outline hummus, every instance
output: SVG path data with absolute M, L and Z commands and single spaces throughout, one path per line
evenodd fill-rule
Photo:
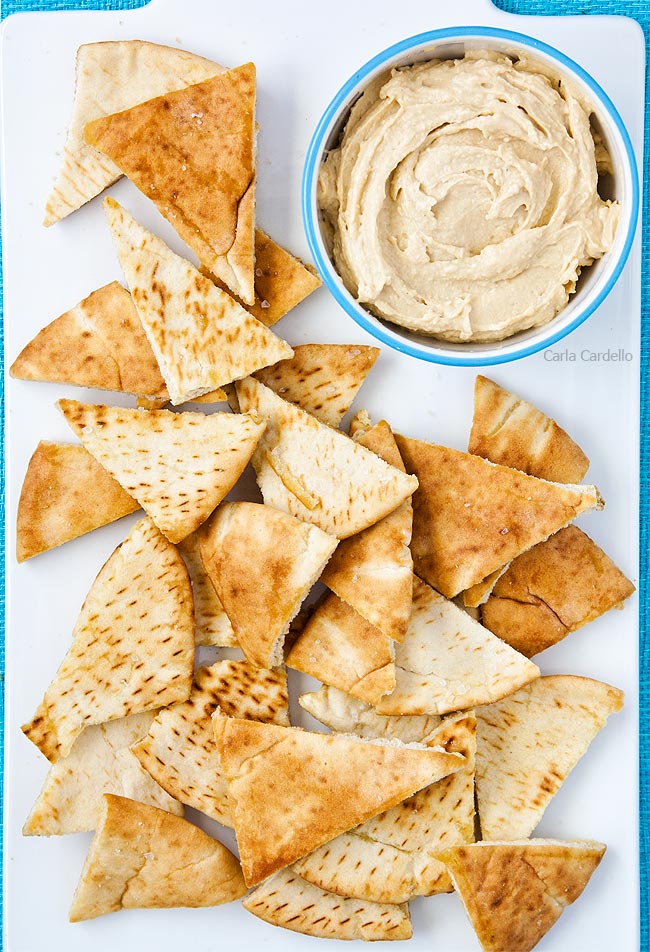
M 590 128 L 590 108 L 561 80 L 544 73 L 541 65 L 488 51 L 470 52 L 461 60 L 432 61 L 397 70 L 374 81 L 353 107 L 339 147 L 327 155 L 319 177 L 319 203 L 332 258 L 348 290 L 375 315 L 415 331 L 451 341 L 496 341 L 551 320 L 567 304 L 581 270 L 612 248 L 620 207 L 598 197 L 598 171 L 608 171 L 609 156 Z

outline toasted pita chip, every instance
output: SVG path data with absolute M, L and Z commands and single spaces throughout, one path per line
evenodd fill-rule
M 85 727 L 164 706 L 188 698 L 191 686 L 194 652 L 194 634 L 191 587 L 181 556 L 148 519 L 144 518 L 138 522 L 101 569 L 85 600 L 73 632 L 73 643 L 31 721 L 22 730 L 52 763 L 68 755 L 76 738 Z
M 143 327 L 162 372 L 172 404 L 176 405 L 192 400 L 261 368 L 292 356 L 292 348 L 256 320 L 228 294 L 217 287 L 188 261 L 177 255 L 159 238 L 140 225 L 130 214 L 111 198 L 105 198 L 104 205 L 118 255 Z
M 212 645 L 222 647 L 237 647 L 237 641 L 229 619 L 221 603 L 214 587 L 204 567 L 200 551 L 200 543 L 202 527 L 182 541 L 178 546 L 183 558 L 191 580 L 194 604 L 195 644 L 203 646 Z
M 223 660 L 211 666 L 197 669 L 190 698 L 159 713 L 145 737 L 133 749 L 133 753 L 143 767 L 160 786 L 172 796 L 227 826 L 233 826 L 226 783 L 214 740 L 211 716 L 217 708 L 230 716 L 259 720 L 289 727 L 286 672 L 282 669 L 259 669 L 244 661 Z
M 215 737 L 228 787 L 244 875 L 248 885 L 254 885 L 274 872 L 296 861 L 317 847 L 400 802 L 424 787 L 464 767 L 466 762 L 462 756 L 421 745 L 404 746 L 399 742 L 366 741 L 354 736 L 324 734 L 214 715 Z
M 556 422 L 529 403 L 522 400 L 482 375 L 478 375 L 475 384 L 474 418 L 467 452 L 546 480 L 569 484 L 581 482 L 589 467 L 589 460 L 580 448 Z
M 496 843 L 481 842 L 466 846 L 456 846 L 439 854 L 439 858 L 445 862 L 484 952 L 530 952 L 560 917 L 565 907 L 578 899 L 605 853 L 606 845 L 590 841 L 523 840 L 518 842 Z
M 225 503 L 216 513 L 201 538 L 201 553 L 204 565 L 230 620 L 238 643 L 251 663 L 263 668 L 282 664 L 284 639 L 291 622 L 337 544 L 337 540 L 317 528 L 270 507 L 248 502 Z
M 378 904 L 349 899 L 327 892 L 306 882 L 288 868 L 275 874 L 255 889 L 243 902 L 244 908 L 259 918 L 273 925 L 310 936 L 346 940 L 359 939 L 369 941 L 410 939 L 412 935 L 408 905 Z
M 486 602 L 493 590 L 498 580 L 507 570 L 510 564 L 510 562 L 492 573 L 480 582 L 476 584 L 462 593 L 462 605 L 466 608 L 477 609 Z
M 267 434 L 261 441 L 252 459 L 265 503 L 316 525 L 340 539 L 361 531 L 396 509 L 417 488 L 417 480 L 393 467 L 343 434 L 323 424 L 310 414 L 284 400 L 253 377 L 236 383 L 236 390 L 242 412 L 254 412 L 267 421 Z
M 129 748 L 145 736 L 155 716 L 153 712 L 145 712 L 86 728 L 75 741 L 68 756 L 60 760 L 50 768 L 42 789 L 23 828 L 23 835 L 58 835 L 95 830 L 99 824 L 103 809 L 103 793 L 113 793 L 183 816 L 184 807 L 158 785 L 140 765 Z
M 501 638 L 523 654 L 531 656 L 562 640 L 565 636 L 622 603 L 635 592 L 635 587 L 596 544 L 576 526 L 569 526 L 515 559 L 496 584 L 491 596 L 482 607 L 483 624 Z
M 387 716 L 378 714 L 371 706 L 334 687 L 325 685 L 316 692 L 302 694 L 298 699 L 302 709 L 334 731 L 355 734 L 362 737 L 396 739 L 405 743 L 420 742 L 439 727 L 442 719 L 436 715 L 408 716 Z
M 152 99 L 134 107 L 90 122 L 85 128 L 85 141 L 111 159 L 158 208 L 197 255 L 202 263 L 249 305 L 254 304 L 254 235 L 256 139 L 255 114 L 255 66 L 249 63 L 203 81 Z
M 623 692 L 606 684 L 583 677 L 564 675 L 554 675 L 541 678 L 497 703 L 477 709 L 476 784 L 478 810 L 483 839 L 517 839 L 529 836 L 538 824 L 548 804 L 598 732 L 603 728 L 609 715 L 620 710 L 623 702 Z
M 332 685 L 369 704 L 374 704 L 395 688 L 394 649 L 391 640 L 331 592 L 312 615 L 288 654 L 286 661 L 288 666 L 317 678 L 327 684 Z
M 138 504 L 83 447 L 41 441 L 30 459 L 21 490 L 17 516 L 16 553 L 17 561 L 22 562 L 138 510 Z
M 150 411 L 84 404 L 69 400 L 57 402 L 68 423 L 84 445 L 93 455 L 141 505 L 161 531 L 172 542 L 180 542 L 200 526 L 234 485 L 248 462 L 265 425 L 249 415 L 176 413 L 164 410 Z
M 414 513 L 412 549 L 416 573 L 445 596 L 451 598 L 479 582 L 514 558 L 573 521 L 580 513 L 593 508 L 602 508 L 603 503 L 596 487 L 551 483 L 452 449 L 395 435 L 407 470 L 418 476 L 419 488 L 413 498 Z
M 487 703 L 510 694 L 539 676 L 539 668 L 494 636 L 461 609 L 444 598 L 423 582 L 415 577 L 413 607 L 408 631 L 403 644 L 397 644 L 395 653 L 396 687 L 393 693 L 381 699 L 376 706 L 378 713 L 386 715 L 408 715 L 441 714 Z
M 246 891 L 238 861 L 227 848 L 184 819 L 151 806 L 106 793 L 102 819 L 91 844 L 73 899 L 69 917 L 72 923 L 128 908 L 159 908 L 215 906 L 241 898 Z

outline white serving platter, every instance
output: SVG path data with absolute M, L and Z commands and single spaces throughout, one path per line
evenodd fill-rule
M 532 35 L 562 50 L 590 72 L 618 106 L 641 161 L 643 124 L 644 41 L 637 23 L 620 17 L 515 17 L 496 10 L 488 0 L 413 0 L 405 4 L 376 0 L 371 5 L 331 0 L 324 7 L 292 0 L 227 4 L 213 0 L 155 0 L 138 11 L 20 14 L 3 23 L 3 239 L 6 364 L 40 328 L 98 286 L 122 276 L 98 200 L 49 230 L 42 227 L 43 207 L 58 165 L 71 110 L 75 51 L 82 42 L 136 38 L 187 48 L 229 66 L 253 59 L 258 68 L 259 168 L 259 223 L 279 241 L 307 258 L 300 208 L 300 179 L 307 145 L 321 113 L 340 84 L 371 56 L 397 40 L 425 30 L 464 24 L 500 26 Z M 6 379 L 7 556 L 4 948 L 8 952 L 127 952 L 192 950 L 261 949 L 295 952 L 316 948 L 316 940 L 273 928 L 248 915 L 238 903 L 213 909 L 130 911 L 71 926 L 66 915 L 91 836 L 23 838 L 20 830 L 48 768 L 44 758 L 19 730 L 31 716 L 66 650 L 80 605 L 98 569 L 129 529 L 132 519 L 124 520 L 19 566 L 15 563 L 14 530 L 17 502 L 27 462 L 39 439 L 70 441 L 71 434 L 53 403 L 62 395 L 105 402 L 107 394 Z M 626 691 L 626 704 L 597 739 L 548 808 L 537 835 L 603 840 L 609 851 L 582 899 L 569 909 L 539 947 L 544 952 L 630 952 L 638 948 L 638 605 L 633 597 L 622 612 L 611 612 L 537 658 L 544 673 L 577 673 L 608 681 Z M 598 484 L 607 502 L 606 510 L 579 521 L 635 582 L 638 569 L 640 285 L 640 228 L 629 260 L 613 292 L 587 323 L 551 351 L 495 368 L 491 376 L 554 415 L 586 450 L 592 462 L 589 478 Z M 475 371 L 435 366 L 385 350 L 356 402 L 405 433 L 465 449 L 470 425 Z M 456 895 L 413 901 L 414 952 L 468 952 L 479 948 Z M 374 343 L 321 289 L 283 320 L 277 330 L 293 344 L 313 341 Z M 180 251 L 183 246 L 150 203 L 129 183 L 123 180 L 110 190 L 144 223 Z M 208 830 L 232 846 L 233 835 L 209 823 Z M 607 351 L 631 356 L 619 361 L 592 358 Z

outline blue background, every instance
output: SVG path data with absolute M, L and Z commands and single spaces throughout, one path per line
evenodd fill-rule
M 647 721 L 650 708 L 650 644 L 648 640 L 648 532 L 647 525 L 650 449 L 649 445 L 650 429 L 647 384 L 650 349 L 650 328 L 646 321 L 650 292 L 650 133 L 648 118 L 650 67 L 647 50 L 650 45 L 650 0 L 505 0 L 493 0 L 496 6 L 509 13 L 528 15 L 623 15 L 635 18 L 642 26 L 646 41 L 646 113 L 643 170 L 643 215 L 644 219 L 642 260 L 641 417 L 641 513 L 640 536 L 640 610 L 641 632 L 640 655 L 640 734 L 641 906 L 641 952 L 650 952 L 650 891 L 648 887 L 650 847 L 650 762 L 650 729 Z M 122 10 L 144 6 L 147 0 L 5 0 L 2 4 L 2 19 L 15 12 L 31 10 L 105 9 Z M 3 741 L 4 721 L 4 625 L 0 639 L 0 745 Z M 3 804 L 3 767 L 0 759 L 0 838 Z M 2 304 L 2 277 L 0 273 L 0 333 L 3 337 Z M 0 579 L 0 606 L 4 618 L 4 579 Z M 0 411 L 4 420 L 4 394 L 0 375 Z M 0 526 L 4 526 L 4 496 L 0 494 Z M 0 458 L 0 478 L 4 487 L 4 458 Z M 0 541 L 0 558 L 4 559 L 4 537 Z M 0 354 L 0 372 L 3 368 L 3 350 Z M 0 937 L 3 911 L 0 906 Z

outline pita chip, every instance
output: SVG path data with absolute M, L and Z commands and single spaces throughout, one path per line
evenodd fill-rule
M 550 801 L 611 714 L 621 710 L 624 693 L 610 685 L 587 678 L 568 675 L 553 675 L 540 678 L 508 697 L 488 706 L 477 708 L 476 790 L 478 811 L 483 838 L 489 840 L 526 838 L 535 829 Z
M 357 735 L 361 737 L 397 739 L 405 743 L 420 742 L 439 727 L 441 719 L 438 715 L 404 716 L 388 716 L 378 714 L 371 705 L 357 699 L 334 687 L 325 685 L 316 692 L 305 693 L 298 697 L 300 706 L 311 715 L 333 731 Z
M 197 255 L 200 261 L 246 303 L 252 305 L 255 301 L 254 278 L 255 264 L 254 243 L 256 141 L 255 108 L 256 78 L 254 64 L 248 63 L 203 81 L 149 100 L 134 107 L 90 122 L 85 128 L 85 141 L 112 160 L 158 208 Z
M 214 587 L 204 567 L 200 551 L 202 527 L 178 544 L 178 546 L 188 571 L 192 587 L 194 605 L 195 643 L 200 646 L 237 647 L 237 641 L 229 619 L 221 603 Z
M 73 632 L 73 642 L 33 719 L 22 729 L 52 763 L 68 755 L 76 738 L 85 727 L 164 706 L 187 698 L 191 689 L 194 652 L 194 637 L 191 590 L 188 575 L 180 555 L 148 518 L 138 522 L 101 569 L 85 600 Z
M 583 512 L 604 505 L 595 486 L 565 485 L 546 481 L 456 450 L 400 436 L 395 436 L 407 470 L 418 476 L 419 488 L 413 498 L 414 511 L 412 549 L 416 573 L 445 596 L 451 598 L 479 582 L 517 556 L 567 525 Z
M 243 900 L 243 905 L 246 910 L 269 924 L 314 937 L 347 940 L 358 939 L 368 941 L 404 940 L 412 937 L 412 929 L 407 905 L 378 904 L 343 898 L 306 882 L 290 869 L 283 869 L 265 881 Z
M 226 413 L 205 414 L 190 412 L 175 413 L 165 410 L 150 411 L 85 404 L 69 400 L 57 402 L 67 421 L 82 443 L 127 492 L 134 497 L 170 542 L 180 542 L 200 526 L 239 479 L 264 428 L 264 424 L 251 416 Z
M 484 952 L 530 952 L 557 921 L 566 907 L 579 898 L 605 853 L 606 845 L 590 841 L 566 842 L 540 839 L 500 843 L 484 842 L 463 846 L 455 846 L 437 855 L 447 867 Z
M 183 818 L 127 798 L 105 794 L 102 819 L 91 844 L 73 900 L 69 916 L 71 922 L 78 922 L 127 908 L 159 908 L 215 906 L 241 898 L 246 892 L 238 860 L 226 847 Z
M 267 422 L 267 431 L 258 446 L 252 460 L 265 503 L 314 524 L 340 539 L 350 536 L 377 522 L 407 499 L 417 486 L 417 480 L 392 466 L 342 433 L 322 423 L 305 411 L 289 403 L 254 378 L 236 382 L 237 395 L 242 412 L 256 413 Z
M 444 598 L 423 582 L 415 577 L 413 607 L 406 639 L 395 648 L 396 687 L 393 693 L 381 699 L 376 706 L 378 713 L 386 715 L 409 715 L 442 714 L 491 702 L 512 693 L 522 686 L 539 677 L 539 669 L 534 664 L 494 636 L 459 607 Z
M 228 294 L 217 287 L 188 261 L 177 255 L 159 238 L 143 227 L 113 199 L 105 198 L 104 205 L 119 259 L 145 332 L 162 372 L 172 404 L 177 405 L 199 397 L 265 366 L 292 356 L 292 349 L 252 316 Z
M 507 564 L 490 574 L 483 580 L 462 593 L 462 604 L 467 608 L 477 609 L 486 602 L 500 577 L 507 571 L 510 563 Z
M 532 656 L 556 643 L 572 632 L 622 603 L 634 593 L 635 587 L 596 543 L 575 526 L 568 526 L 513 561 L 508 569 L 496 583 L 491 595 L 482 608 L 482 622 L 488 629 L 526 656 Z
M 226 785 L 214 739 L 211 717 L 217 708 L 229 716 L 259 720 L 284 726 L 289 726 L 287 682 L 285 669 L 259 669 L 244 661 L 224 660 L 197 670 L 190 698 L 159 712 L 145 737 L 133 747 L 133 754 L 148 773 L 170 795 L 227 826 L 233 826 Z
M 354 736 L 317 733 L 215 715 L 213 721 L 223 771 L 227 779 L 236 835 L 247 886 L 252 886 L 337 836 L 402 801 L 424 787 L 464 767 L 466 762 L 461 755 L 422 745 L 405 746 L 398 742 L 367 741 Z
M 581 449 L 555 421 L 530 404 L 504 389 L 488 378 L 478 374 L 475 385 L 474 418 L 467 452 L 546 480 L 572 484 L 581 482 L 589 467 L 589 460 Z
M 82 446 L 78 446 L 41 441 L 30 459 L 21 490 L 17 516 L 16 553 L 17 561 L 21 562 L 134 512 L 139 508 L 138 504 Z
M 268 506 L 247 502 L 232 502 L 221 506 L 201 536 L 201 553 L 205 569 L 231 622 L 237 641 L 250 663 L 262 668 L 273 667 L 283 662 L 283 645 L 290 624 L 336 546 L 338 540 L 319 529 Z
M 129 748 L 145 736 L 155 716 L 154 712 L 144 712 L 86 728 L 75 741 L 69 754 L 51 767 L 41 791 L 23 828 L 23 835 L 58 835 L 95 830 L 99 824 L 103 809 L 103 793 L 111 793 L 154 806 L 183 816 L 183 806 L 158 785 L 141 766 Z
M 395 688 L 394 649 L 390 639 L 334 594 L 330 593 L 312 615 L 289 652 L 286 661 L 288 666 L 317 678 L 327 684 L 332 685 L 369 704 L 375 704 Z

